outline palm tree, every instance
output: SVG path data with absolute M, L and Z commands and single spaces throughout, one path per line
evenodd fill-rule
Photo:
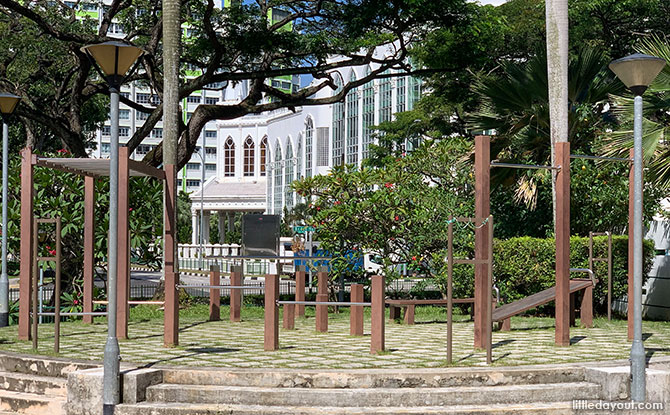
M 655 185 L 664 189 L 670 188 L 670 144 L 668 140 L 670 136 L 670 115 L 668 111 L 670 107 L 670 66 L 667 64 L 644 95 L 643 146 L 646 180 L 651 180 Z M 633 97 L 629 95 L 616 95 L 611 96 L 614 105 L 613 112 L 621 127 L 605 137 L 603 149 L 606 154 L 627 157 L 629 149 L 633 147 Z M 654 36 L 641 41 L 637 48 L 639 52 L 663 58 L 670 63 L 670 42 L 666 39 Z
M 480 97 L 483 103 L 478 113 L 469 115 L 468 123 L 471 128 L 477 130 L 496 130 L 496 135 L 492 141 L 492 157 L 509 162 L 517 163 L 548 164 L 552 157 L 553 142 L 551 138 L 550 107 L 547 70 L 547 61 L 543 53 L 539 54 L 525 64 L 507 64 L 501 78 L 485 78 L 477 83 L 474 90 Z M 588 152 L 595 137 L 612 121 L 606 109 L 609 94 L 622 91 L 621 85 L 612 81 L 615 76 L 606 68 L 609 60 L 601 51 L 584 47 L 569 61 L 568 103 L 566 107 L 567 129 L 565 139 L 570 141 L 572 150 Z M 532 206 L 536 196 L 536 184 L 543 173 L 537 171 L 529 173 L 510 169 L 497 169 L 493 179 L 498 182 L 517 180 L 517 196 Z

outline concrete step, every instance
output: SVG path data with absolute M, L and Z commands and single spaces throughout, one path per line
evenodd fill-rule
M 39 415 L 65 415 L 64 406 L 67 398 L 59 396 L 55 397 L 19 392 L 0 390 L 0 411 L 7 411 L 16 414 Z
M 363 388 L 341 389 L 306 388 L 272 388 L 211 385 L 193 385 L 161 384 L 149 387 L 146 396 L 147 402 L 225 404 L 247 405 L 324 407 L 333 406 L 342 407 L 354 407 L 358 406 L 375 407 L 386 407 L 390 406 L 409 407 L 467 405 L 506 404 L 541 402 L 556 402 L 577 399 L 597 399 L 600 395 L 601 386 L 586 382 L 570 382 L 564 383 L 521 385 L 450 387 L 446 388 Z
M 66 386 L 68 381 L 64 378 L 56 377 L 40 376 L 21 373 L 0 372 L 0 389 L 10 391 L 52 396 L 66 396 L 67 392 Z
M 199 370 L 165 369 L 162 382 L 176 384 L 237 386 L 311 388 L 380 388 L 437 387 L 482 386 L 578 382 L 585 380 L 584 368 L 566 366 L 560 370 L 545 368 L 466 368 L 391 370 L 291 370 L 235 369 Z
M 516 405 L 469 405 L 442 407 L 429 406 L 413 407 L 325 407 L 316 408 L 297 406 L 224 405 L 208 404 L 163 403 L 143 403 L 131 405 L 120 405 L 116 407 L 115 415 L 263 415 L 571 415 L 576 413 L 572 410 L 572 402 L 553 402 Z
M 99 364 L 82 361 L 77 361 L 37 356 L 24 355 L 7 352 L 2 352 L 0 355 L 0 371 L 30 374 L 41 376 L 59 377 L 66 378 L 68 373 L 78 370 L 99 367 Z

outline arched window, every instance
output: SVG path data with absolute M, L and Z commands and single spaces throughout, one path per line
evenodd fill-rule
M 282 156 L 281 147 L 278 139 L 275 149 L 275 157 L 272 172 L 274 176 L 274 196 L 273 205 L 274 203 L 273 212 L 275 214 L 282 214 L 282 196 L 283 190 L 282 183 L 283 175 L 282 160 Z
M 224 177 L 231 177 L 235 176 L 235 145 L 231 137 L 229 136 L 224 145 Z
M 375 112 L 374 81 L 372 80 L 364 85 L 363 90 L 362 128 L 362 134 L 363 138 L 362 143 L 362 158 L 364 159 L 369 157 L 369 147 L 373 140 L 373 130 L 372 128 L 375 124 L 374 120 Z M 371 73 L 369 66 L 367 69 L 367 76 Z
M 303 156 L 302 152 L 303 148 L 303 134 L 299 133 L 297 141 L 296 162 L 296 167 L 295 178 L 296 180 L 301 178 L 302 176 L 302 172 Z
M 353 88 L 346 95 L 347 126 L 346 161 L 349 164 L 357 164 L 358 162 L 359 139 L 358 128 L 358 120 L 359 104 L 357 88 Z M 350 80 L 350 82 L 355 81 L 356 77 L 354 72 L 352 69 Z
M 255 158 L 255 146 L 253 141 L 251 137 L 247 137 L 244 143 L 244 176 L 254 176 Z
M 287 210 L 291 211 L 294 205 L 293 200 L 293 192 L 291 187 L 294 180 L 294 166 L 295 160 L 291 141 L 290 136 L 287 140 L 287 145 L 285 155 L 285 168 L 284 191 L 284 202 Z
M 268 146 L 267 137 L 267 136 L 261 140 L 260 149 L 260 175 L 262 176 L 266 176 L 267 153 Z
M 333 122 L 332 135 L 333 139 L 332 156 L 332 165 L 335 166 L 342 164 L 342 157 L 344 153 L 344 141 L 345 133 L 344 129 L 345 113 L 345 103 L 341 101 L 334 104 L 333 113 Z M 341 91 L 343 83 L 341 76 L 337 72 L 335 75 L 335 84 L 337 87 L 333 94 L 339 93 Z
M 305 134 L 305 177 L 312 177 L 313 153 L 314 126 L 312 119 L 308 118 L 307 120 Z

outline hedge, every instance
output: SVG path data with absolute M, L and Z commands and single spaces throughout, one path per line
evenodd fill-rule
M 504 240 L 494 240 L 494 264 L 493 271 L 494 281 L 499 290 L 503 304 L 512 302 L 551 287 L 555 285 L 555 240 L 551 238 L 518 237 Z M 613 236 L 612 256 L 613 260 L 613 299 L 620 298 L 627 294 L 628 262 L 628 236 Z M 454 298 L 472 297 L 474 293 L 474 271 L 471 265 L 455 265 L 454 270 Z M 607 314 L 607 262 L 594 262 L 594 271 L 599 282 L 594 289 L 594 312 L 598 314 Z M 588 268 L 588 237 L 571 237 L 571 268 Z M 643 277 L 645 282 L 652 265 L 655 253 L 653 241 L 644 241 L 644 270 Z M 607 237 L 594 237 L 594 257 L 607 257 Z M 434 281 L 442 293 L 446 293 L 446 266 L 441 266 Z M 553 313 L 553 304 L 552 306 L 536 309 L 541 313 Z M 587 274 L 572 273 L 571 278 L 588 278 Z M 469 256 L 473 253 L 461 252 L 459 256 Z
M 505 240 L 497 240 L 494 244 L 494 278 L 504 303 L 512 302 L 555 285 L 555 241 L 552 237 L 547 239 L 524 237 L 518 237 Z M 613 299 L 620 298 L 627 294 L 628 266 L 628 236 L 613 236 L 612 247 L 613 271 Z M 607 314 L 607 262 L 594 262 L 594 272 L 599 281 L 594 290 L 594 311 L 599 314 Z M 571 249 L 570 268 L 588 268 L 588 237 L 572 237 L 570 243 Z M 653 241 L 646 240 L 644 244 L 644 267 L 643 278 L 645 283 L 653 263 L 655 252 Z M 607 257 L 607 237 L 594 237 L 594 257 Z M 573 274 L 572 277 L 587 277 L 587 274 Z

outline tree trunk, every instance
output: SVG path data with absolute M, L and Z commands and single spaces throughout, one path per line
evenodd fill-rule
M 179 136 L 179 119 L 180 115 L 179 100 L 179 63 L 181 35 L 181 0 L 163 0 L 163 51 L 164 73 L 163 96 L 163 122 L 164 126 L 163 153 L 163 165 L 177 165 L 177 151 Z M 178 258 L 175 262 L 175 272 L 178 272 Z M 176 207 L 176 193 L 172 202 Z M 173 223 L 176 223 L 176 208 L 174 212 L 175 217 Z M 164 260 L 167 255 L 164 249 Z M 166 227 L 168 220 L 166 217 Z M 166 269 L 165 264 L 162 269 Z
M 549 107 L 550 115 L 551 158 L 552 166 L 555 162 L 555 142 L 568 142 L 568 16 L 568 0 L 546 0 L 546 35 Z M 554 225 L 556 224 L 556 173 L 555 169 L 552 173 L 552 198 Z

